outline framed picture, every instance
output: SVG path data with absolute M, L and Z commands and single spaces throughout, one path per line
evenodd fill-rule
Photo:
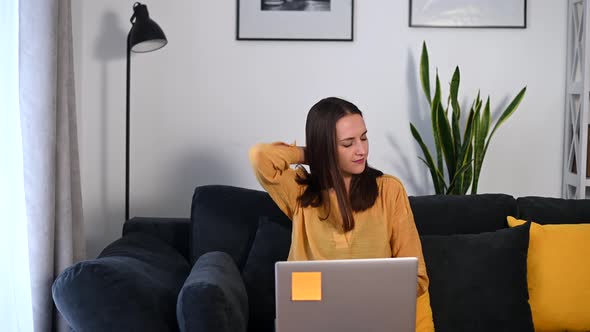
M 470 28 L 526 28 L 526 0 L 409 0 L 409 27 L 447 27 Z
M 349 0 L 237 0 L 237 19 L 236 40 L 276 40 L 353 41 L 353 16 L 354 0 Z

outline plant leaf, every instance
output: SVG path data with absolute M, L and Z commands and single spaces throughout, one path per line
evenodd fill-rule
M 473 127 L 475 111 L 472 105 L 467 121 L 462 144 L 459 150 L 457 158 L 459 165 L 465 165 L 468 161 L 472 159 L 471 152 L 472 145 L 474 133 Z M 467 178 L 466 173 L 461 175 L 457 185 L 459 189 L 460 194 L 464 194 L 471 183 L 471 177 Z M 471 161 L 468 163 L 472 163 Z
M 458 159 L 465 163 L 466 153 L 467 149 L 473 140 L 474 135 L 473 126 L 475 113 L 476 113 L 474 109 L 472 108 L 469 113 L 468 118 L 466 122 L 465 133 L 464 131 L 463 141 L 459 151 Z
M 421 56 L 420 67 L 420 77 L 422 88 L 426 97 L 428 101 L 429 105 L 431 105 L 430 83 L 429 78 L 429 58 L 427 48 L 425 41 L 423 41 Z
M 436 81 L 435 94 L 431 106 L 431 118 L 433 134 L 434 141 L 435 145 L 437 162 L 437 168 L 441 170 L 443 169 L 443 158 L 441 149 L 441 145 L 439 131 L 439 120 L 437 114 L 438 110 L 442 107 L 440 102 L 441 98 L 441 93 L 439 77 L 438 78 L 438 71 L 436 74 Z
M 490 126 L 490 99 L 488 95 L 484 109 L 478 124 L 478 129 L 476 137 L 474 140 L 474 153 L 473 174 L 474 174 L 472 188 L 472 194 L 476 194 L 477 192 L 479 178 L 480 172 L 482 167 L 486 149 L 485 146 L 486 139 L 488 138 L 488 134 Z
M 419 157 L 426 164 L 430 171 L 433 183 L 435 188 L 435 192 L 438 194 L 442 193 L 443 189 L 440 183 L 440 180 L 436 173 L 437 169 L 435 165 L 429 150 L 427 146 L 424 143 L 418 131 L 412 123 L 410 123 L 410 127 L 412 135 L 419 145 L 426 159 L 426 160 Z
M 478 89 L 478 93 L 474 102 L 474 108 L 477 113 L 481 108 L 482 101 L 480 97 L 480 92 Z
M 451 125 L 452 127 L 452 135 L 453 139 L 454 149 L 457 154 L 457 157 L 459 157 L 462 145 L 460 129 L 460 111 L 458 110 L 453 109 Z
M 492 138 L 494 134 L 501 124 L 502 124 L 514 113 L 524 97 L 526 90 L 526 85 L 517 95 L 511 102 L 501 115 L 488 137 L 478 159 L 478 162 L 474 164 L 474 170 L 472 190 L 472 194 L 476 192 L 480 174 L 483 165 L 483 161 Z
M 485 104 L 483 113 L 481 119 L 481 128 L 482 134 L 484 138 L 487 138 L 489 131 L 491 121 L 490 112 L 490 97 L 488 96 Z
M 438 130 L 439 139 L 441 146 L 442 153 L 447 167 L 448 174 L 448 178 L 451 179 L 454 177 L 456 169 L 456 157 L 455 146 L 452 135 L 451 129 L 448 118 L 446 116 L 444 111 L 438 108 L 437 114 Z
M 447 187 L 445 182 L 444 179 L 444 175 L 437 169 L 435 169 L 435 173 L 440 184 L 441 184 L 440 191 L 436 191 L 436 187 L 435 190 L 436 194 L 444 194 L 445 191 Z M 427 161 L 422 158 L 423 157 L 418 157 L 421 161 L 427 165 L 428 165 Z
M 527 87 L 525 86 L 517 95 L 511 102 L 501 115 L 493 129 L 490 135 L 490 139 L 498 128 L 502 124 L 514 113 L 524 97 Z M 489 143 L 489 138 L 486 144 L 486 149 L 487 151 L 487 146 Z
M 458 66 L 457 66 L 452 77 L 452 79 L 450 85 L 450 99 L 454 110 L 460 110 L 458 100 L 458 95 L 460 80 L 460 71 Z M 459 112 L 459 116 L 460 118 L 460 114 Z
M 472 159 L 465 164 L 460 167 L 457 171 L 454 178 L 451 181 L 447 189 L 447 194 L 448 194 L 452 193 L 455 188 L 459 188 L 455 186 L 456 182 L 462 177 L 463 173 L 467 171 L 471 166 Z M 455 194 L 459 194 L 460 189 L 459 191 L 458 189 L 455 193 Z
M 477 143 L 478 140 L 482 140 L 480 138 L 481 134 L 480 125 L 480 110 L 476 109 L 473 121 L 473 144 L 472 148 L 474 171 L 476 166 L 479 161 L 480 154 L 477 149 L 478 144 Z M 470 193 L 475 194 L 474 190 L 475 184 L 473 179 L 472 186 L 472 192 Z
M 460 106 L 458 102 L 458 95 L 460 80 L 460 71 L 457 65 L 450 84 L 450 103 L 453 109 L 452 118 L 452 131 L 455 147 L 456 152 L 460 151 L 461 147 L 460 122 L 461 113 Z
M 484 147 L 487 136 L 487 131 L 489 127 L 489 97 L 483 112 L 483 114 L 480 112 L 477 113 L 477 121 L 476 132 L 474 138 L 474 145 L 475 161 L 474 165 L 477 173 L 478 165 L 481 164 Z M 487 118 L 486 115 L 486 109 L 487 111 Z
M 471 184 L 473 177 L 472 178 L 473 172 L 473 162 L 471 162 L 470 165 L 471 167 L 463 173 L 463 181 L 462 188 L 461 190 L 462 194 L 466 194 L 468 190 L 472 183 Z M 472 144 L 469 144 L 467 151 L 465 156 L 471 159 L 472 155 Z

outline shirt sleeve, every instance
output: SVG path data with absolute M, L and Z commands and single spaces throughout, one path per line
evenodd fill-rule
M 429 293 L 427 290 L 426 292 L 417 298 L 416 311 L 416 332 L 431 332 L 435 331 L 432 311 L 431 309 Z
M 256 176 L 260 184 L 269 194 L 273 200 L 284 213 L 292 220 L 300 191 L 300 186 L 296 181 L 296 172 L 290 165 L 301 162 L 301 152 L 299 148 L 294 145 L 290 145 L 280 142 L 269 144 L 257 144 L 250 149 L 249 155 L 250 161 Z
M 429 281 L 423 256 L 421 242 L 415 224 L 408 197 L 402 184 L 399 180 L 395 179 L 388 188 L 390 197 L 387 201 L 392 205 L 388 207 L 388 211 L 392 211 L 392 217 L 393 225 L 391 241 L 391 245 L 393 257 L 418 257 L 418 276 L 417 293 L 416 316 L 416 332 L 430 332 L 434 331 L 433 319 L 428 288 L 429 286 Z
M 393 191 L 388 202 L 390 205 L 387 210 L 390 211 L 393 225 L 391 240 L 390 239 L 393 257 L 418 257 L 418 276 L 417 295 L 420 296 L 428 291 L 429 281 L 423 256 L 421 242 L 416 227 L 406 191 L 401 183 L 396 178 L 396 181 L 391 181 L 388 190 Z M 396 182 L 400 185 L 394 186 Z

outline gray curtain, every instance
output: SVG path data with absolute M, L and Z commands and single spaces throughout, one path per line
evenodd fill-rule
M 76 118 L 71 17 L 71 0 L 20 0 L 19 27 L 19 62 L 21 123 L 23 139 L 23 163 L 28 233 L 34 331 L 68 330 L 63 321 L 57 318 L 58 312 L 54 309 L 51 293 L 51 285 L 56 276 L 65 268 L 85 256 Z

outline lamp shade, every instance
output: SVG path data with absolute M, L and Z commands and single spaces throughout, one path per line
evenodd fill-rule
M 136 2 L 133 7 L 134 12 L 130 20 L 132 27 L 128 36 L 128 46 L 131 51 L 139 53 L 150 52 L 161 48 L 167 44 L 167 39 L 163 31 L 157 23 L 150 19 L 147 6 L 138 2 Z

